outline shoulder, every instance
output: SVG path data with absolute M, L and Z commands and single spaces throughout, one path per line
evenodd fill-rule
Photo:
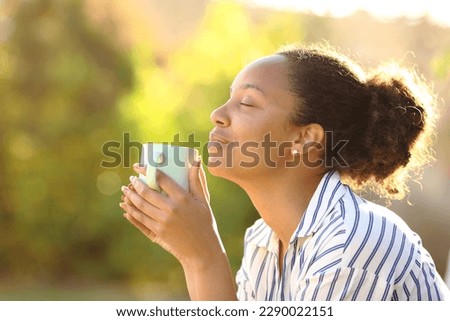
M 347 232 L 348 239 L 346 241 L 348 246 L 359 244 L 365 240 L 370 241 L 376 240 L 381 246 L 385 243 L 389 244 L 400 238 L 405 238 L 405 242 L 420 244 L 421 242 L 419 237 L 398 214 L 385 207 L 366 200 L 358 196 L 353 194 L 350 201 L 347 197 L 345 206 L 346 212 L 343 219 Z
M 345 211 L 343 218 L 343 224 L 345 232 L 343 250 L 344 258 L 343 262 L 347 267 L 360 269 L 369 271 L 381 277 L 390 283 L 403 276 L 414 261 L 418 248 L 421 247 L 421 241 L 418 235 L 406 224 L 404 220 L 395 213 L 387 208 L 366 200 L 351 193 L 351 196 L 343 199 L 343 207 Z
M 406 244 L 414 244 L 421 245 L 421 241 L 419 237 L 407 224 L 399 215 L 385 207 L 366 200 L 355 194 L 348 188 L 347 192 L 339 200 L 320 225 L 321 225 L 317 232 L 322 233 L 327 230 L 326 237 L 322 236 L 324 243 L 333 239 L 342 243 L 346 252 L 356 251 L 360 252 L 364 250 L 386 250 L 395 246 L 397 242 L 402 241 Z

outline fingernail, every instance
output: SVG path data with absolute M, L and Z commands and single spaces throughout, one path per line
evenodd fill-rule
M 122 192 L 127 193 L 129 190 L 127 186 L 122 186 L 121 189 Z
M 140 164 L 138 163 L 134 163 L 133 166 L 135 168 L 139 168 L 140 166 Z
M 134 181 L 136 177 L 137 176 L 133 176 L 133 175 L 129 177 L 130 182 L 133 183 L 134 183 Z
M 122 208 L 124 208 L 124 204 L 125 205 L 122 201 L 120 204 L 119 202 L 119 206 Z

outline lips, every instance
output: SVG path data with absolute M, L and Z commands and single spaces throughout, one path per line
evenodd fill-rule
M 224 137 L 226 136 L 221 135 L 214 131 L 212 131 L 209 135 L 209 141 L 207 147 L 207 148 L 209 152 L 209 157 L 219 157 L 223 156 L 222 154 L 225 149 L 225 145 L 226 145 L 231 141 L 228 139 Z
M 220 135 L 215 132 L 211 132 L 209 136 L 209 141 L 212 142 L 218 142 L 224 144 L 226 144 L 230 142 L 230 140 L 221 135 Z

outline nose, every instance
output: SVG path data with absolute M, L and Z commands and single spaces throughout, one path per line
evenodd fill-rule
M 215 125 L 221 127 L 225 127 L 229 126 L 230 122 L 230 119 L 226 111 L 226 105 L 222 105 L 222 106 L 217 108 L 211 113 L 210 118 L 211 122 Z

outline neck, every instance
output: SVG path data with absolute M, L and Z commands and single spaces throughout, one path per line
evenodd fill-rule
M 322 177 L 317 171 L 310 170 L 305 172 L 295 171 L 285 171 L 282 173 L 275 172 L 274 175 L 269 175 L 262 177 L 255 178 L 240 185 L 246 191 L 255 207 L 260 215 L 276 234 L 283 245 L 287 247 L 291 237 L 299 223 L 309 203 L 312 196 Z

